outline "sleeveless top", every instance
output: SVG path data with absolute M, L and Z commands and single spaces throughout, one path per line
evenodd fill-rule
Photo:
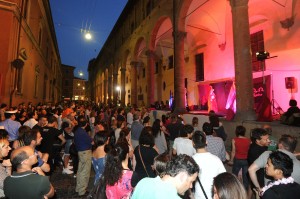
M 104 170 L 105 164 L 105 160 L 106 156 L 104 156 L 104 157 L 96 159 L 97 158 L 92 157 L 92 163 L 95 173 L 95 179 L 94 184 L 96 184 L 96 183 L 100 178 Z
M 235 139 L 234 137 L 236 151 L 235 158 L 238 159 L 247 159 L 248 155 L 248 152 L 250 145 L 251 142 L 250 139 L 246 138 L 242 138 L 236 137 Z

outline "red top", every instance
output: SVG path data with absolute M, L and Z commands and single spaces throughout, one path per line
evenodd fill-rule
M 236 159 L 247 159 L 249 147 L 251 142 L 252 141 L 248 138 L 244 138 L 236 137 L 235 139 L 234 137 L 236 151 L 235 156 Z

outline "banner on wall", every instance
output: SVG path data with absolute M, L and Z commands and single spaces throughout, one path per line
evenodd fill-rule
M 267 122 L 272 121 L 271 101 L 271 77 L 272 76 L 268 75 L 267 76 L 256 78 L 253 79 L 253 93 L 255 110 L 257 114 L 257 121 L 262 121 Z

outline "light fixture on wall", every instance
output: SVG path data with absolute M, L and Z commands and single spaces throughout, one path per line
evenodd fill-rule
M 269 58 L 270 55 L 269 52 L 265 51 L 260 51 L 256 52 L 256 57 L 258 61 L 264 61 L 264 60 Z

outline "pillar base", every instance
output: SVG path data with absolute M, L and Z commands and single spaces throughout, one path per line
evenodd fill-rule
M 251 121 L 256 121 L 257 117 L 255 112 L 254 110 L 250 110 L 248 111 L 241 111 L 237 112 L 234 118 L 234 121 L 238 122 Z
M 172 113 L 177 114 L 181 114 L 188 113 L 186 109 L 187 108 L 179 107 L 175 107 L 174 112 Z

